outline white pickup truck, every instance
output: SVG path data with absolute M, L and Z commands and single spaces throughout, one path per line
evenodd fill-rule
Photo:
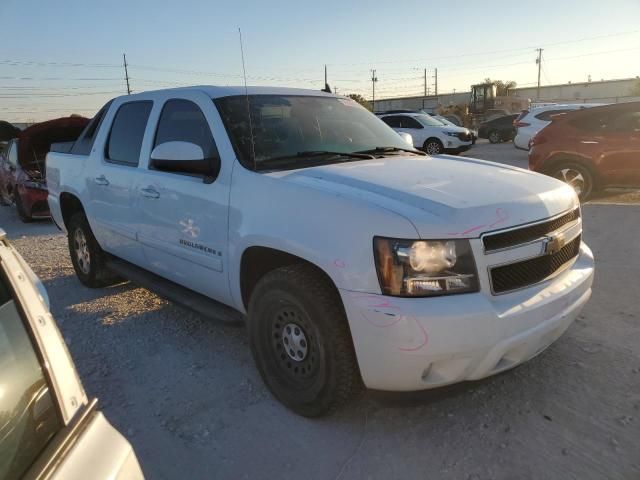
M 473 159 L 442 156 L 433 158 L 410 148 L 398 134 L 351 99 L 321 92 L 285 88 L 193 87 L 143 93 L 116 98 L 100 111 L 68 153 L 50 153 L 47 158 L 48 198 L 53 219 L 68 235 L 71 258 L 80 281 L 94 288 L 116 281 L 114 271 L 160 289 L 169 297 L 191 292 L 193 305 L 223 305 L 246 316 L 252 352 L 264 381 L 277 398 L 300 415 L 312 416 L 331 411 L 365 387 L 406 392 L 485 377 L 518 365 L 543 351 L 566 330 L 590 297 L 595 261 L 582 239 L 581 207 L 572 188 L 554 179 L 516 168 Z

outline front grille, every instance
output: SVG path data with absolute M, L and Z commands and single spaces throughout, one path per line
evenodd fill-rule
M 579 208 L 576 209 L 561 216 L 551 220 L 516 229 L 483 236 L 483 243 L 486 253 L 493 251 L 512 247 L 536 240 L 546 235 L 579 218 L 580 214 Z
M 553 274 L 566 263 L 578 255 L 581 241 L 580 235 L 554 254 L 541 256 L 519 262 L 492 268 L 490 271 L 491 282 L 493 293 L 497 294 L 519 289 L 542 281 Z
M 470 141 L 472 138 L 471 134 L 467 132 L 459 132 L 457 136 L 462 141 Z

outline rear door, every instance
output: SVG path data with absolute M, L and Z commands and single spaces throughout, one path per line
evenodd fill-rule
M 601 154 L 600 167 L 606 174 L 608 178 L 607 182 L 613 185 L 626 186 L 640 186 L 640 107 L 636 104 L 627 108 L 622 107 L 614 112 L 609 113 L 603 121 L 600 133 L 595 136 L 594 140 L 600 143 Z
M 148 119 L 153 107 L 152 100 L 135 100 L 114 105 L 105 119 L 106 129 L 100 129 L 100 135 L 106 135 L 96 143 L 97 147 L 92 150 L 92 164 L 94 168 L 87 181 L 87 189 L 89 193 L 89 220 L 93 231 L 102 248 L 108 252 L 141 266 L 145 263 L 142 249 L 136 238 L 137 220 L 133 202 L 137 200 L 137 195 L 134 191 L 135 187 L 145 173 L 143 169 L 139 168 L 142 146 L 147 129 Z
M 145 177 L 135 193 L 139 211 L 138 238 L 142 245 L 149 269 L 166 278 L 224 303 L 230 303 L 229 285 L 225 266 L 227 258 L 228 206 L 232 162 L 223 162 L 216 177 L 205 182 L 203 176 L 155 170 L 149 165 L 152 148 L 167 142 L 179 141 L 193 143 L 200 146 L 206 158 L 220 157 L 213 132 L 225 133 L 221 120 L 211 98 L 201 92 L 189 92 L 176 96 L 167 96 L 159 105 L 151 121 L 153 125 L 153 140 L 144 155 L 147 168 Z

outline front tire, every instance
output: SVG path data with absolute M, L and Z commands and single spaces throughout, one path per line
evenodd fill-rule
M 29 223 L 33 222 L 33 218 L 25 209 L 20 196 L 16 191 L 15 198 L 15 203 L 17 212 L 20 219 L 25 223 Z
M 92 232 L 87 219 L 84 213 L 78 212 L 73 215 L 70 220 L 68 226 L 68 245 L 71 258 L 74 269 L 81 283 L 91 288 L 98 288 L 110 285 L 116 283 L 119 279 L 106 265 L 106 255 L 97 242 Z
M 570 185 L 574 189 L 580 200 L 582 202 L 586 201 L 594 191 L 595 187 L 595 179 L 589 168 L 577 163 L 567 162 L 565 163 L 561 163 L 554 167 L 551 172 L 550 175 L 557 179 L 561 180 Z
M 265 383 L 274 396 L 288 408 L 303 416 L 314 417 L 333 411 L 353 398 L 362 388 L 362 382 L 348 325 L 342 302 L 334 287 L 312 267 L 304 264 L 296 264 L 277 269 L 265 275 L 257 284 L 249 302 L 247 322 L 252 353 L 258 369 Z
M 493 131 L 489 132 L 488 137 L 489 141 L 493 144 L 500 143 L 502 140 L 500 133 L 496 130 L 491 130 Z
M 423 146 L 425 152 L 430 155 L 436 155 L 440 154 L 444 152 L 444 148 L 442 143 L 437 138 L 431 138 L 426 140 Z

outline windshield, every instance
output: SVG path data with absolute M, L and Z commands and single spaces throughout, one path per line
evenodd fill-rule
M 443 126 L 443 123 L 427 114 L 420 114 L 413 117 L 425 126 L 434 126 L 438 127 L 439 126 Z
M 317 158 L 300 154 L 306 152 L 337 152 L 346 154 L 386 147 L 405 149 L 409 147 L 399 135 L 374 115 L 353 100 L 333 97 L 280 95 L 252 95 L 217 98 L 215 102 L 240 161 L 248 169 L 260 169 L 262 164 L 278 158 L 291 157 L 296 167 L 303 168 L 306 163 L 317 162 Z M 249 107 L 251 112 L 251 128 L 247 113 Z M 255 166 L 253 159 L 255 149 Z
M 433 117 L 436 119 L 446 126 L 458 126 L 444 117 L 439 116 L 437 117 Z

